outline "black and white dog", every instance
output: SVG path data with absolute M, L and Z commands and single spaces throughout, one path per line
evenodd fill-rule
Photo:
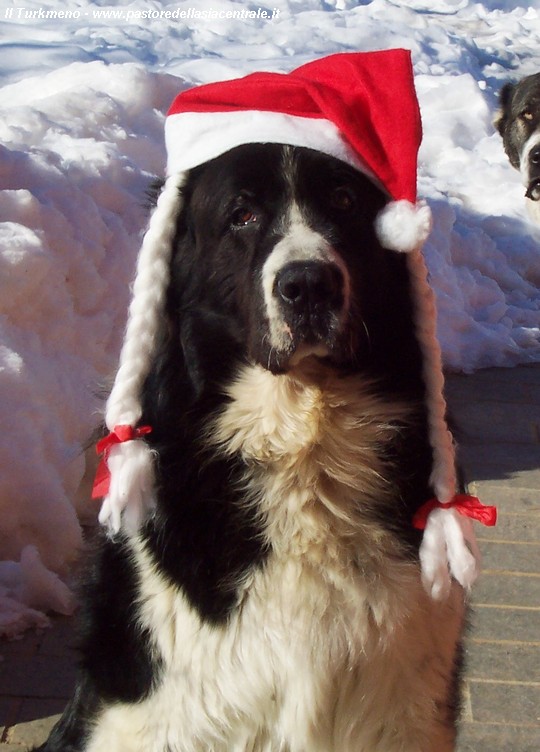
M 540 157 L 540 72 L 524 78 L 517 83 L 508 83 L 502 89 L 500 95 L 500 109 L 495 119 L 495 125 L 502 137 L 504 148 L 512 166 L 520 171 L 526 190 L 527 208 L 533 220 L 540 221 Z
M 170 281 L 157 353 L 143 389 L 143 421 L 154 429 L 145 439 L 154 451 L 157 508 L 137 535 L 105 537 L 85 594 L 80 673 L 76 694 L 41 751 L 50 752 L 449 752 L 454 749 L 459 645 L 463 621 L 463 591 L 455 581 L 448 599 L 436 601 L 422 587 L 418 554 L 420 538 L 411 521 L 415 511 L 430 495 L 431 448 L 429 444 L 421 354 L 414 332 L 410 277 L 405 256 L 382 248 L 374 231 L 374 221 L 387 199 L 372 181 L 345 163 L 307 148 L 248 143 L 192 169 L 183 188 L 183 207 L 177 222 Z

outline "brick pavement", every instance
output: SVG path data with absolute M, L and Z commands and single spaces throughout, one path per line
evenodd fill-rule
M 499 522 L 496 528 L 476 527 L 484 557 L 482 576 L 474 589 L 470 631 L 466 643 L 466 668 L 463 716 L 457 752 L 538 752 L 540 748 L 540 365 L 507 369 L 489 369 L 470 376 L 450 376 L 447 381 L 448 400 L 460 431 L 461 459 L 472 490 L 486 502 L 499 506 Z M 23 752 L 31 745 L 42 741 L 70 694 L 74 679 L 74 662 L 72 623 L 70 619 L 55 619 L 53 628 L 40 635 L 30 634 L 20 641 L 0 644 L 0 752 Z
M 540 752 L 540 365 L 509 369 L 489 369 L 470 376 L 455 376 L 447 379 L 447 394 L 457 425 L 461 427 L 460 457 L 472 489 L 484 502 L 496 504 L 499 510 L 498 525 L 494 528 L 476 527 L 483 556 L 483 574 L 474 588 L 470 632 L 466 644 L 466 677 L 463 714 L 458 752 Z

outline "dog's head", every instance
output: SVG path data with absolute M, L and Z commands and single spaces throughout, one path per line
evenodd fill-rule
M 516 84 L 509 83 L 504 86 L 500 94 L 500 108 L 495 119 L 494 123 L 503 139 L 503 144 L 511 164 L 520 171 L 527 190 L 526 196 L 535 201 L 540 199 L 540 74 L 534 74 L 523 79 Z
M 142 242 L 120 363 L 105 415 L 108 428 L 152 426 L 151 442 L 157 446 L 164 436 L 183 436 L 197 421 L 221 408 L 225 393 L 243 364 L 255 364 L 276 375 L 294 370 L 325 383 L 346 374 L 360 373 L 382 393 L 425 404 L 435 465 L 431 484 L 439 499 L 452 496 L 454 475 L 451 439 L 444 420 L 440 352 L 435 336 L 434 307 L 421 249 L 430 229 L 430 207 L 416 202 L 416 166 L 421 137 L 421 123 L 409 51 L 387 51 L 331 55 L 284 74 L 260 73 L 181 91 L 170 107 L 165 123 L 168 175 Z M 115 467 L 103 517 L 117 522 L 128 502 L 134 525 L 148 502 L 144 491 L 151 476 L 152 459 L 146 443 L 129 440 L 114 449 Z M 296 378 L 268 382 L 277 385 L 298 383 Z M 398 130 L 395 125 L 395 111 L 401 112 Z M 436 375 L 424 382 L 423 373 Z
M 276 373 L 292 370 L 308 356 L 344 369 L 365 368 L 379 357 L 383 339 L 385 351 L 394 350 L 392 339 L 398 339 L 405 319 L 411 332 L 408 309 L 408 276 L 400 254 L 383 249 L 375 236 L 374 221 L 387 200 L 382 192 L 363 174 L 339 160 L 305 148 L 266 144 L 251 144 L 238 147 L 191 171 L 183 192 L 183 203 L 175 246 L 170 310 L 190 315 L 196 312 L 197 323 L 189 328 L 214 327 L 213 342 L 221 348 L 230 341 L 230 349 Z M 399 348 L 410 343 L 407 335 L 403 334 Z

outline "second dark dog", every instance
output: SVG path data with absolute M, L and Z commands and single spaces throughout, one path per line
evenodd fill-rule
M 503 144 L 511 164 L 520 171 L 526 190 L 527 207 L 532 218 L 540 223 L 540 141 L 540 73 L 528 76 L 516 83 L 508 83 L 502 89 L 500 95 L 500 108 L 494 123 L 503 139 Z

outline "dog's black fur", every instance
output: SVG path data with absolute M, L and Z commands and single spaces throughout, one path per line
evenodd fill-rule
M 374 220 L 387 199 L 364 175 L 336 160 L 311 150 L 274 145 L 241 146 L 192 171 L 182 192 L 183 209 L 179 215 L 165 317 L 150 372 L 144 387 L 142 424 L 150 424 L 153 430 L 145 439 L 155 452 L 157 509 L 144 526 L 141 543 L 156 568 L 183 595 L 202 623 L 225 628 L 239 607 L 239 586 L 247 575 L 265 567 L 272 550 L 261 515 L 244 498 L 245 461 L 240 452 L 225 454 L 208 448 L 202 438 L 208 430 L 209 420 L 227 406 L 225 391 L 243 364 L 256 364 L 276 375 L 294 371 L 294 355 L 299 347 L 316 348 L 324 343 L 326 354 L 313 356 L 315 370 L 345 378 L 363 374 L 384 398 L 407 403 L 413 417 L 396 430 L 393 442 L 378 448 L 388 468 L 388 483 L 395 489 L 391 510 L 383 503 L 372 521 L 396 537 L 396 557 L 417 562 L 420 535 L 410 523 L 417 507 L 433 495 L 429 482 L 433 454 L 428 442 L 421 352 L 414 333 L 410 280 L 405 255 L 383 249 L 375 236 Z M 153 634 L 141 624 L 136 562 L 127 537 L 104 537 L 83 594 L 80 676 L 75 696 L 47 742 L 39 749 L 43 752 L 81 752 L 103 707 L 121 703 L 140 703 L 159 687 L 165 668 Z M 281 282 L 289 298 L 283 315 L 292 333 L 290 349 L 278 351 L 269 342 L 267 313 L 256 290 L 265 261 L 286 232 L 284 218 L 294 202 L 313 229 L 328 241 L 345 263 L 351 282 L 351 308 L 344 328 L 335 327 L 333 310 L 342 304 L 341 272 L 334 268 L 323 272 L 312 283 L 292 263 L 291 278 Z M 294 297 L 301 285 L 309 286 L 310 310 Z M 175 747 L 162 752 L 183 752 Z
M 507 83 L 500 92 L 500 108 L 495 119 L 495 125 L 502 137 L 504 148 L 512 166 L 521 172 L 526 188 L 526 198 L 537 202 L 540 198 L 540 73 L 525 77 L 516 83 Z M 538 141 L 533 137 L 538 134 Z

